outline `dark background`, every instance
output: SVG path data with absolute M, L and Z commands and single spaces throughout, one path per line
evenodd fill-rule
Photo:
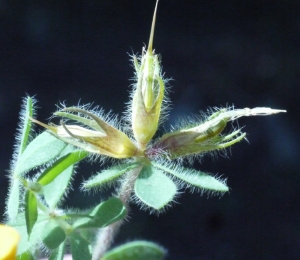
M 265 117 L 241 118 L 239 124 L 248 134 L 250 144 L 244 141 L 232 147 L 230 158 L 208 156 L 194 166 L 198 169 L 228 177 L 229 193 L 220 198 L 186 193 L 179 198 L 176 206 L 158 217 L 139 210 L 134 205 L 129 224 L 124 225 L 116 244 L 141 238 L 157 242 L 166 247 L 172 260 L 213 259 L 300 259 L 300 218 L 299 135 L 300 9 L 299 1 L 182 1 L 160 0 L 154 44 L 157 53 L 161 53 L 165 75 L 173 78 L 171 97 L 173 110 L 166 125 L 175 124 L 177 118 L 206 111 L 208 107 L 234 105 L 239 108 L 262 106 L 284 109 L 289 113 Z M 0 0 L 0 62 L 1 176 L 0 212 L 2 216 L 7 188 L 6 174 L 13 149 L 15 130 L 17 126 L 20 103 L 25 94 L 35 95 L 38 101 L 38 120 L 47 121 L 59 101 L 66 101 L 67 105 L 85 104 L 90 102 L 121 115 L 127 100 L 133 73 L 128 54 L 141 52 L 143 44 L 148 42 L 150 27 L 155 1 L 142 0 L 82 1 L 16 1 Z M 78 184 L 82 179 L 81 174 L 86 178 L 101 168 L 98 164 L 83 163 L 81 167 L 68 203 L 73 206 L 87 207 L 88 196 L 79 193 Z

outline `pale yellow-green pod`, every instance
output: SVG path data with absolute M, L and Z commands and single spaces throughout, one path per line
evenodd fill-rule
M 163 149 L 168 152 L 168 157 L 172 159 L 185 156 L 199 154 L 215 150 L 223 149 L 233 145 L 241 140 L 245 139 L 246 134 L 239 129 L 227 134 L 222 133 L 228 122 L 233 121 L 241 117 L 246 116 L 269 115 L 287 111 L 283 110 L 277 110 L 261 107 L 263 108 L 257 108 L 249 109 L 251 108 L 237 109 L 221 109 L 210 116 L 203 122 L 191 128 L 178 130 L 164 135 L 154 144 L 153 149 Z
M 151 79 L 155 85 L 155 89 L 148 89 L 143 92 L 141 87 L 138 87 L 135 94 L 134 94 L 132 106 L 132 126 L 135 138 L 141 147 L 139 148 L 144 148 L 152 138 L 156 132 L 159 124 L 159 121 L 164 94 L 164 82 L 160 77 L 156 77 Z
M 133 96 L 132 105 L 132 126 L 134 135 L 139 145 L 139 149 L 145 149 L 146 145 L 152 138 L 156 132 L 158 127 L 165 90 L 164 82 L 161 75 L 161 71 L 159 59 L 152 49 L 154 33 L 157 5 L 156 5 L 153 18 L 149 42 L 147 51 L 143 51 L 143 52 L 140 64 L 137 64 L 137 59 L 134 59 L 137 77 L 137 85 Z
M 132 142 L 126 134 L 112 126 L 94 114 L 85 110 L 78 108 L 66 108 L 54 114 L 74 120 L 80 123 L 83 123 L 93 129 L 76 125 L 67 125 L 62 122 L 60 126 L 50 125 L 45 124 L 37 120 L 31 118 L 32 121 L 48 129 L 56 136 L 67 143 L 92 153 L 100 154 L 120 159 L 133 157 L 137 155 L 138 151 L 137 147 Z M 67 111 L 80 113 L 93 119 L 88 119 L 84 117 L 75 116 L 75 115 L 67 112 Z
M 213 150 L 223 149 L 232 145 L 244 139 L 245 135 L 239 130 L 235 131 L 230 134 L 224 135 L 220 135 L 226 126 L 227 120 L 222 119 L 218 122 L 214 124 L 210 127 L 206 127 L 205 131 L 198 131 L 196 130 L 201 129 L 201 125 L 205 125 L 208 121 L 198 126 L 193 128 L 180 130 L 170 133 L 163 135 L 155 145 L 154 147 L 159 148 L 165 149 L 168 153 L 169 158 L 173 159 L 184 156 L 203 153 Z

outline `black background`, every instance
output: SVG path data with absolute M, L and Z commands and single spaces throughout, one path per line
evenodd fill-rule
M 177 118 L 206 111 L 208 107 L 234 105 L 238 108 L 262 106 L 284 109 L 289 113 L 265 117 L 241 118 L 239 124 L 248 134 L 249 144 L 244 141 L 232 147 L 230 158 L 205 156 L 201 163 L 194 164 L 197 169 L 228 177 L 229 193 L 220 198 L 184 193 L 174 207 L 158 217 L 139 210 L 137 206 L 132 206 L 131 222 L 124 225 L 115 244 L 136 239 L 145 239 L 160 243 L 169 250 L 168 259 L 181 260 L 190 259 L 300 259 L 300 215 L 299 138 L 300 28 L 300 5 L 298 1 L 182 1 L 160 0 L 154 44 L 157 53 L 162 53 L 162 62 L 166 77 L 173 78 L 170 96 L 173 108 L 166 125 L 175 124 Z M 38 101 L 38 120 L 47 121 L 59 101 L 66 101 L 66 105 L 93 103 L 121 115 L 127 100 L 133 73 L 128 54 L 140 52 L 148 40 L 155 1 L 140 0 L 82 1 L 2 1 L 0 3 L 0 62 L 1 176 L 0 212 L 2 216 L 7 188 L 6 174 L 13 149 L 14 137 L 21 100 L 26 94 L 35 95 Z M 101 199 L 100 195 L 93 196 L 94 201 L 79 192 L 78 186 L 81 181 L 100 169 L 100 165 L 83 163 L 67 203 L 72 206 L 86 207 L 89 200 L 93 204 Z

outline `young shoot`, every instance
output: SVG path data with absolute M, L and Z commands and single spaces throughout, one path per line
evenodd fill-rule
M 164 212 L 178 197 L 179 193 L 188 188 L 193 191 L 220 195 L 228 191 L 226 180 L 215 175 L 193 169 L 191 164 L 187 166 L 186 162 L 190 162 L 208 153 L 223 150 L 245 139 L 247 134 L 240 128 L 232 128 L 232 122 L 241 117 L 252 116 L 272 115 L 287 111 L 263 107 L 238 109 L 232 108 L 217 108 L 202 118 L 186 125 L 182 123 L 176 130 L 166 133 L 156 139 L 153 139 L 162 121 L 166 117 L 169 106 L 167 80 L 162 71 L 160 56 L 154 52 L 154 33 L 158 2 L 157 0 L 154 12 L 148 46 L 143 48 L 141 56 L 132 55 L 135 78 L 126 115 L 118 122 L 116 117 L 104 114 L 103 110 L 92 109 L 88 106 L 63 106 L 53 114 L 53 118 L 60 118 L 56 123 L 46 124 L 37 120 L 34 111 L 34 99 L 29 97 L 25 99 L 20 132 L 9 175 L 11 183 L 7 203 L 6 215 L 8 224 L 16 227 L 21 234 L 21 243 L 17 253 L 19 257 L 35 253 L 35 246 L 38 245 L 49 254 L 50 259 L 61 259 L 69 247 L 75 260 L 90 259 L 130 259 L 124 257 L 129 251 L 132 256 L 138 252 L 138 257 L 132 259 L 162 259 L 166 253 L 164 249 L 152 243 L 143 241 L 130 243 L 108 252 L 113 239 L 129 209 L 130 203 L 137 203 L 142 208 L 154 213 Z M 70 184 L 75 170 L 75 164 L 87 157 L 99 159 L 111 158 L 112 163 L 82 183 L 82 191 L 99 191 L 108 186 L 115 187 L 114 196 L 108 200 L 99 202 L 95 207 L 84 211 L 62 209 L 63 199 L 71 188 Z M 47 129 L 30 142 L 28 141 L 32 131 L 32 122 Z M 90 230 L 99 230 L 96 236 Z

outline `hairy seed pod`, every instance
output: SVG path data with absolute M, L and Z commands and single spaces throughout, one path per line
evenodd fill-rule
M 139 63 L 136 57 L 133 58 L 136 70 L 137 80 L 137 84 L 133 95 L 132 106 L 132 126 L 134 135 L 141 149 L 145 149 L 146 145 L 154 135 L 158 128 L 165 88 L 163 79 L 162 78 L 159 57 L 154 52 L 152 48 L 156 15 L 156 6 L 153 18 L 149 42 L 147 51 L 144 50 Z

